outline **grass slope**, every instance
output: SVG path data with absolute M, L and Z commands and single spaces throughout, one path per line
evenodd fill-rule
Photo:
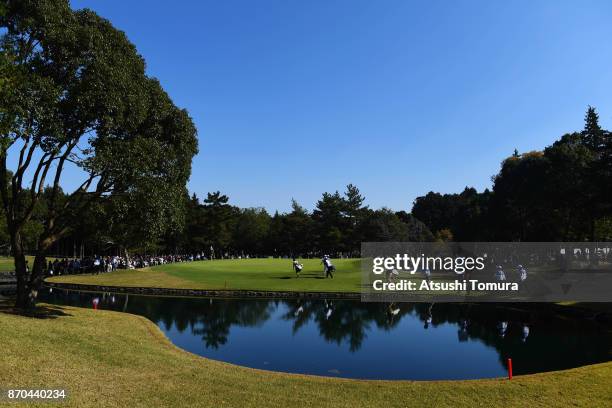
M 337 271 L 332 279 L 324 279 L 320 260 L 312 259 L 300 260 L 305 268 L 298 279 L 292 269 L 291 260 L 283 259 L 244 259 L 242 260 L 223 260 L 190 262 L 164 265 L 138 270 L 124 270 L 98 275 L 74 275 L 49 278 L 50 282 L 61 282 L 99 285 L 205 289 L 244 289 L 290 291 L 359 292 L 361 283 L 360 264 L 359 259 L 339 259 L 334 261 Z
M 516 377 L 512 381 L 497 379 L 451 382 L 363 381 L 276 373 L 246 368 L 202 358 L 175 348 L 153 323 L 142 317 L 110 311 L 96 311 L 78 308 L 48 306 L 46 311 L 49 316 L 43 319 L 14 315 L 0 309 L 0 344 L 4 345 L 0 364 L 0 383 L 3 387 L 30 388 L 66 387 L 70 394 L 68 400 L 58 406 L 83 407 L 160 407 L 164 406 L 207 407 L 293 407 L 314 406 L 353 407 L 360 406 L 383 407 L 422 407 L 529 406 L 533 407 L 612 406 L 612 362 L 565 371 Z M 43 408 L 50 403 L 38 403 Z

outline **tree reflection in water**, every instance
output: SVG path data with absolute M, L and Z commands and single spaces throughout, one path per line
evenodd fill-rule
M 232 327 L 259 328 L 272 318 L 288 322 L 294 336 L 306 327 L 315 326 L 322 339 L 329 343 L 346 346 L 351 353 L 359 352 L 370 333 L 377 331 L 392 332 L 406 319 L 421 323 L 411 326 L 410 330 L 430 330 L 453 325 L 451 342 L 462 343 L 478 342 L 496 350 L 500 363 L 505 365 L 508 357 L 520 363 L 515 369 L 516 374 L 554 370 L 609 360 L 612 347 L 612 337 L 609 326 L 599 324 L 582 316 L 578 318 L 559 317 L 560 306 L 545 304 L 483 304 L 369 303 L 347 300 L 310 300 L 306 299 L 284 300 L 235 300 L 129 296 L 129 303 L 126 295 L 97 294 L 100 308 L 120 310 L 145 316 L 157 323 L 168 333 L 173 328 L 182 333 L 188 330 L 191 335 L 200 337 L 207 349 L 218 349 L 229 342 Z M 48 302 L 90 306 L 93 294 L 57 291 L 46 295 Z M 271 348 L 284 346 L 270 343 Z M 423 344 L 424 351 L 432 346 Z M 407 332 L 398 330 L 404 337 Z

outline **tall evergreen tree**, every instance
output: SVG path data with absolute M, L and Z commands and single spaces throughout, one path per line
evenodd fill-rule
M 345 216 L 344 229 L 343 234 L 345 239 L 344 244 L 345 249 L 349 251 L 359 251 L 359 245 L 363 238 L 360 233 L 360 224 L 362 223 L 368 207 L 363 205 L 365 198 L 360 192 L 358 188 L 352 184 L 348 184 L 344 196 L 344 204 L 343 215 Z
M 313 249 L 312 244 L 313 222 L 307 210 L 299 204 L 296 200 L 292 199 L 292 210 L 285 218 L 285 228 L 286 240 L 289 246 L 290 255 L 295 256 L 302 256 Z
M 337 190 L 334 194 L 324 192 L 322 198 L 318 201 L 315 209 L 313 213 L 313 219 L 315 223 L 315 230 L 318 249 L 322 251 L 331 253 L 345 250 L 343 237 L 343 232 L 346 226 L 344 214 L 345 206 L 345 201 Z
M 599 115 L 594 107 L 589 106 L 585 115 L 585 125 L 583 131 L 582 130 L 583 143 L 593 151 L 599 154 L 603 148 L 604 136 L 604 132 L 599 123 Z

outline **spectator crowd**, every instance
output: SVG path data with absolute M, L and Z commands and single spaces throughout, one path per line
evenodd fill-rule
M 105 272 L 110 272 L 119 269 L 134 269 L 179 262 L 186 262 L 202 260 L 207 260 L 206 255 L 197 253 L 199 254 L 167 255 L 136 255 L 128 258 L 123 256 L 95 256 L 80 258 L 57 258 L 53 261 L 49 261 L 47 267 L 47 274 L 51 276 L 59 275 L 89 273 L 93 273 L 97 274 Z

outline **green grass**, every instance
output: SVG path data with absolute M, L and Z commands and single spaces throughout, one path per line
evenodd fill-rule
M 322 265 L 318 259 L 299 260 L 305 267 L 298 279 L 293 271 L 291 261 L 287 259 L 267 259 L 220 260 L 178 263 L 137 270 L 120 270 L 115 272 L 97 275 L 74 275 L 49 278 L 50 282 L 57 282 L 115 286 L 126 286 L 203 289 L 259 290 L 284 291 L 359 292 L 361 285 L 360 259 L 339 259 L 332 261 L 337 269 L 333 279 L 324 277 Z
M 14 262 L 13 258 L 5 257 L 0 257 L 0 272 L 14 271 Z
M 15 270 L 14 263 L 14 258 L 10 257 L 6 257 L 2 256 L 1 258 L 0 256 L 0 272 L 11 272 Z M 29 263 L 31 267 L 34 261 L 34 257 L 32 256 L 26 256 L 26 259 Z
M 174 347 L 153 323 L 142 317 L 115 312 L 66 307 L 46 306 L 46 318 L 25 317 L 0 310 L 0 342 L 3 346 L 0 362 L 0 388 L 68 388 L 69 399 L 58 406 L 81 407 L 239 407 L 302 407 L 306 406 L 361 407 L 505 407 L 510 406 L 555 407 L 580 406 L 589 407 L 612 406 L 612 362 L 563 371 L 515 377 L 512 381 L 497 379 L 466 381 L 413 382 L 409 381 L 361 381 L 268 372 L 205 359 Z M 50 403 L 37 403 L 42 407 L 48 407 Z

